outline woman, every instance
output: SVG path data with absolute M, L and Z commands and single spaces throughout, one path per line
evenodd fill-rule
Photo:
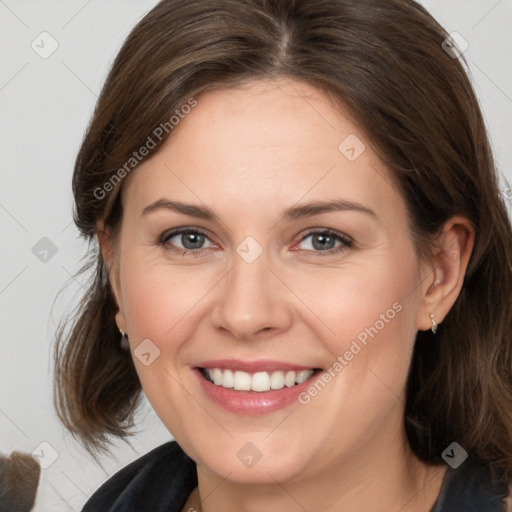
M 56 403 L 61 419 L 92 451 L 105 448 L 110 436 L 127 437 L 142 391 L 175 440 L 153 450 L 111 478 L 90 498 L 83 511 L 226 511 L 235 510 L 411 511 L 506 510 L 512 471 L 512 400 L 510 334 L 512 325 L 512 230 L 500 192 L 485 126 L 475 95 L 451 39 L 424 8 L 409 0 L 199 0 L 191 2 L 163 0 L 133 29 L 113 64 L 77 159 L 73 180 L 76 226 L 98 248 L 88 266 L 96 271 L 76 315 L 60 330 L 56 350 Z

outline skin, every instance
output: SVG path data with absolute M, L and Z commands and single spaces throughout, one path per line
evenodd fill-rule
M 339 511 L 429 511 L 439 492 L 446 466 L 429 466 L 419 461 L 408 446 L 403 428 L 405 386 L 416 333 L 432 327 L 431 312 L 439 324 L 458 297 L 475 237 L 468 219 L 453 216 L 446 224 L 431 262 L 420 261 L 412 244 L 405 202 L 393 186 L 391 174 L 368 144 L 356 161 L 349 161 L 337 147 L 351 133 L 365 143 L 367 137 L 345 112 L 321 91 L 301 82 L 282 79 L 271 81 L 252 81 L 235 88 L 206 92 L 197 97 L 198 105 L 180 123 L 158 153 L 147 159 L 125 181 L 122 192 L 124 214 L 116 241 L 98 225 L 98 238 L 109 267 L 119 310 L 115 321 L 128 335 L 132 351 L 146 338 L 160 349 L 160 356 L 148 367 L 133 357 L 144 391 L 157 414 L 187 454 L 197 462 L 199 484 L 183 510 L 224 511 Z M 206 398 L 189 367 L 203 360 L 225 358 L 249 360 L 273 359 L 327 369 L 346 352 L 357 335 L 372 325 L 397 301 L 403 307 L 306 406 L 298 402 L 272 413 L 256 417 L 227 412 Z M 374 212 L 376 217 L 357 211 L 335 211 L 279 222 L 284 209 L 311 201 L 337 199 L 360 203 Z M 162 198 L 210 207 L 221 220 L 200 219 L 162 208 L 141 216 L 142 209 Z M 171 251 L 191 239 L 175 236 L 163 246 L 157 243 L 162 234 L 183 226 L 207 231 L 200 253 L 181 255 Z M 333 230 L 353 239 L 351 248 L 334 241 L 326 249 L 345 248 L 327 255 L 313 243 L 318 237 L 303 238 L 313 229 Z M 254 238 L 264 251 L 253 263 L 247 263 L 235 250 L 248 235 Z M 250 469 L 241 463 L 236 453 L 248 442 L 254 443 L 263 457 Z

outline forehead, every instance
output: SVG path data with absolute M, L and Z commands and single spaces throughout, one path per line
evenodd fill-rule
M 196 98 L 197 104 L 175 127 L 167 140 L 156 154 L 141 163 L 125 184 L 125 199 L 139 209 L 161 197 L 207 203 L 215 209 L 225 208 L 227 213 L 254 215 L 263 208 L 268 212 L 281 203 L 294 204 L 300 201 L 339 198 L 367 203 L 377 210 L 395 209 L 398 214 L 404 213 L 400 198 L 392 185 L 392 175 L 371 149 L 364 134 L 341 107 L 323 92 L 308 84 L 287 80 L 265 81 L 248 82 L 235 88 L 206 91 Z

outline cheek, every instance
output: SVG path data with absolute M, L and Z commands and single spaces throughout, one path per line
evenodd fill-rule
M 184 334 L 190 325 L 190 318 L 194 316 L 194 310 L 209 287 L 207 277 L 199 268 L 181 269 L 166 264 L 164 260 L 156 262 L 143 251 L 135 252 L 127 255 L 121 266 L 121 273 L 123 313 L 125 317 L 128 331 L 133 339 L 141 340 L 147 338 L 154 340 L 158 345 L 169 339 L 182 339 Z
M 322 343 L 332 357 L 332 373 L 336 375 L 343 373 L 344 377 L 336 381 L 345 388 L 340 394 L 345 395 L 350 389 L 365 393 L 369 401 L 378 401 L 382 394 L 389 394 L 390 389 L 395 396 L 403 395 L 416 333 L 416 313 L 419 303 L 419 270 L 414 250 L 406 246 L 402 251 L 387 255 L 366 265 L 361 261 L 338 272 L 334 268 L 328 279 L 307 277 L 296 285 L 297 295 L 307 298 L 307 304 L 316 317 L 317 333 L 322 332 Z
M 156 413 L 172 433 L 194 429 L 193 417 L 181 414 L 178 421 L 174 411 L 186 411 L 190 406 L 190 396 L 183 392 L 183 383 L 186 378 L 186 370 L 182 360 L 182 347 L 191 337 L 197 324 L 197 306 L 209 287 L 203 276 L 197 274 L 191 278 L 195 271 L 174 268 L 162 261 L 155 262 L 151 256 L 143 248 L 130 253 L 126 252 L 120 268 L 122 308 L 129 336 L 135 367 L 145 393 Z M 145 340 L 150 340 L 158 349 L 149 348 L 150 360 L 148 365 L 138 358 L 139 348 Z
M 326 427 L 325 436 L 333 434 L 328 427 L 339 424 L 340 416 L 344 418 L 344 438 L 337 441 L 342 450 L 349 452 L 367 442 L 378 433 L 386 419 L 393 413 L 399 425 L 413 346 L 417 329 L 415 320 L 418 303 L 418 276 L 414 253 L 392 256 L 372 266 L 354 268 L 331 279 L 330 285 L 324 287 L 322 293 L 309 294 L 308 306 L 335 333 L 322 335 L 322 343 L 332 356 L 327 384 L 312 385 L 301 398 L 301 404 L 315 412 L 321 411 Z M 305 287 L 300 293 L 308 293 Z
M 297 296 L 302 297 L 312 313 L 317 317 L 316 324 L 326 333 L 322 340 L 336 354 L 350 349 L 350 341 L 355 340 L 362 346 L 367 346 L 372 339 L 388 338 L 388 344 L 402 344 L 415 333 L 415 312 L 417 305 L 417 295 L 418 279 L 416 266 L 411 264 L 411 260 L 394 260 L 391 258 L 367 265 L 355 265 L 341 269 L 333 269 L 329 275 L 317 273 L 306 274 L 293 285 Z

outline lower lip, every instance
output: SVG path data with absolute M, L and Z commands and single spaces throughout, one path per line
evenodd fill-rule
M 234 413 L 252 416 L 267 414 L 284 408 L 295 401 L 298 401 L 298 395 L 311 385 L 311 382 L 317 378 L 320 372 L 316 372 L 308 379 L 303 383 L 290 387 L 285 387 L 281 389 L 267 392 L 241 391 L 225 388 L 219 385 L 216 385 L 205 379 L 198 367 L 193 370 L 199 380 L 202 389 L 211 401 L 217 404 L 227 410 Z

